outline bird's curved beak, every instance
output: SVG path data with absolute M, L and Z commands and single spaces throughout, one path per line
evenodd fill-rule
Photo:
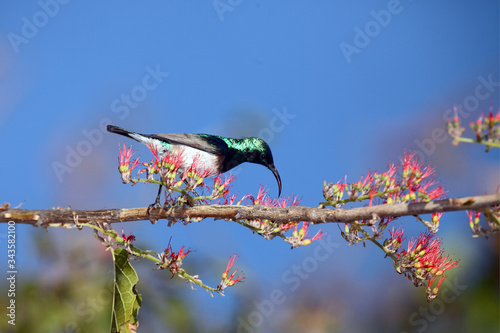
M 279 194 L 278 196 L 282 195 L 281 194 L 282 187 L 281 180 L 280 176 L 274 164 L 271 164 L 267 166 L 273 173 L 277 181 L 279 189 Z

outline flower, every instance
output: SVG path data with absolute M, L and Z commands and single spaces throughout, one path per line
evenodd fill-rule
M 157 154 L 155 154 L 156 149 L 154 145 L 150 143 L 149 147 L 155 157 L 155 163 L 160 174 L 160 179 L 170 187 L 179 187 L 182 183 L 183 179 L 176 181 L 176 177 L 179 171 L 182 167 L 184 162 L 184 149 L 180 149 L 176 151 L 169 150 L 165 151 L 163 155 L 159 158 Z
M 403 238 L 404 229 L 402 226 L 396 229 L 393 225 L 391 232 L 390 230 L 389 232 L 391 237 L 384 242 L 384 247 L 387 251 L 391 253 L 395 253 L 401 246 L 402 242 L 405 238 Z
M 435 167 L 429 166 L 431 165 L 426 166 L 418 160 L 418 158 L 415 153 L 406 153 L 405 150 L 402 162 L 402 174 L 403 180 L 401 185 L 407 187 L 409 192 L 404 196 L 404 201 L 414 201 L 418 202 L 422 201 L 426 202 L 435 199 L 440 199 L 444 197 L 445 192 L 444 188 L 435 182 Z
M 358 182 L 349 184 L 348 188 L 346 191 L 350 198 L 354 200 L 361 196 L 363 196 L 369 193 L 370 192 L 369 188 L 374 180 L 373 174 L 372 176 L 370 169 L 365 177 L 364 181 L 362 181 L 363 177 L 361 177 L 361 178 Z
M 431 226 L 430 231 L 434 233 L 437 232 L 438 228 L 439 228 L 440 220 L 443 214 L 442 212 L 434 212 L 433 214 L 432 212 L 431 222 Z
M 432 275 L 428 280 L 428 288 L 432 295 L 438 295 L 438 291 L 441 284 L 447 277 L 443 275 L 445 271 L 454 267 L 458 264 L 458 261 L 454 261 L 453 257 L 445 256 L 443 250 L 442 250 L 426 257 L 429 262 L 428 267 L 430 267 L 429 275 Z M 434 282 L 439 276 L 439 282 L 435 287 L 431 289 L 431 287 Z
M 310 223 L 308 222 L 302 222 L 302 226 L 299 230 L 298 226 L 298 222 L 295 226 L 292 236 L 286 238 L 286 241 L 292 245 L 292 248 L 301 246 L 306 245 L 310 245 L 313 241 L 324 238 L 326 234 L 319 230 L 312 238 L 308 237 L 308 230 Z
M 127 237 L 125 234 L 122 228 L 122 237 L 123 241 L 127 243 L 129 245 L 133 245 L 133 240 L 134 242 L 136 238 L 131 232 Z
M 347 176 L 346 175 L 343 179 L 339 180 L 336 184 L 330 183 L 327 184 L 326 180 L 324 181 L 323 186 L 323 194 L 324 198 L 328 201 L 340 201 L 343 197 L 344 190 L 347 186 L 346 178 Z M 341 207 L 339 205 L 337 208 Z
M 123 148 L 122 150 L 119 144 L 119 168 L 118 168 L 122 178 L 123 183 L 127 183 L 130 181 L 131 175 L 132 170 L 139 164 L 139 159 L 135 159 L 131 167 L 130 164 L 130 160 L 131 158 L 135 153 L 132 152 L 132 147 L 131 145 L 128 149 L 125 144 L 124 142 Z
M 239 257 L 235 254 L 231 255 L 225 271 L 222 273 L 222 277 L 221 284 L 216 288 L 221 291 L 228 287 L 230 287 L 237 283 L 241 283 L 243 282 L 245 278 L 243 272 L 239 273 L 236 277 L 238 270 L 237 268 L 232 274 L 228 275 L 229 271 L 234 264 L 236 260 Z
M 433 239 L 435 235 L 428 232 L 419 235 L 416 240 L 412 238 L 409 242 L 406 250 L 401 250 L 397 255 L 399 267 L 413 282 L 417 286 L 421 285 L 427 280 L 427 298 L 429 302 L 439 294 L 439 287 L 446 278 L 443 274 L 446 271 L 457 266 L 458 262 L 451 257 L 445 254 L 442 248 L 442 242 L 439 238 Z M 438 283 L 433 289 L 432 286 L 437 278 L 440 278 Z
M 469 225 L 474 235 L 480 234 L 482 230 L 483 231 L 481 226 L 479 224 L 480 221 L 481 211 L 477 211 L 467 210 L 466 212 L 468 216 L 469 220 Z
M 321 206 L 329 205 L 338 208 L 349 202 L 369 200 L 368 205 L 371 206 L 375 204 L 375 200 L 381 200 L 383 204 L 391 204 L 403 202 L 424 202 L 436 199 L 440 199 L 444 197 L 445 192 L 444 188 L 435 181 L 435 167 L 429 165 L 425 166 L 417 157 L 416 153 L 405 151 L 403 157 L 398 165 L 390 163 L 386 171 L 382 173 L 379 173 L 369 170 L 367 174 L 361 177 L 359 181 L 352 183 L 347 183 L 345 178 L 334 184 L 324 181 L 323 186 L 323 195 L 326 200 Z M 348 195 L 348 199 L 343 199 L 344 189 Z M 400 171 L 399 176 L 396 176 L 398 171 Z
M 454 138 L 453 144 L 457 146 L 460 141 L 465 142 L 474 142 L 486 145 L 486 149 L 487 153 L 492 147 L 500 147 L 500 126 L 498 126 L 500 119 L 500 110 L 495 116 L 493 113 L 493 105 L 490 106 L 490 111 L 486 117 L 484 111 L 483 111 L 476 121 L 470 122 L 469 126 L 475 134 L 475 139 L 472 140 L 468 138 L 461 138 L 466 128 L 460 127 L 457 112 L 455 107 L 455 117 L 453 123 L 450 121 L 447 122 L 447 129 L 450 136 Z
M 267 193 L 269 189 L 268 189 L 260 185 L 259 191 L 256 198 L 250 195 L 245 196 L 250 200 L 252 205 L 261 205 L 271 207 L 285 207 L 289 205 L 292 206 L 298 206 L 301 200 L 296 195 L 292 194 L 291 196 L 287 197 L 274 198 L 270 197 Z
M 268 189 L 264 189 L 266 188 L 262 186 L 260 186 L 259 191 L 256 198 L 255 198 L 252 196 L 248 196 L 249 199 L 252 203 L 252 205 L 262 205 L 264 202 L 264 200 L 267 196 Z M 266 202 L 269 203 L 269 201 Z
M 193 159 L 192 163 L 189 167 L 184 170 L 183 177 L 186 181 L 189 188 L 194 189 L 199 186 L 204 184 L 204 180 L 205 178 L 214 174 L 214 172 L 211 168 L 207 168 L 202 165 L 202 161 L 201 157 L 198 153 Z
M 226 198 L 229 194 L 229 184 L 237 178 L 231 174 L 229 177 L 225 177 L 224 181 L 222 180 L 222 176 L 220 173 L 218 176 L 213 179 L 213 184 L 212 188 L 213 188 L 211 196 L 214 199 L 221 197 L 222 197 Z M 233 200 L 234 202 L 234 197 Z
M 175 253 L 172 248 L 169 240 L 168 247 L 163 250 L 165 251 L 158 256 L 163 261 L 159 264 L 161 269 L 165 269 L 163 268 L 169 269 L 174 276 L 178 272 L 183 262 L 183 259 L 192 251 L 189 249 L 186 250 L 184 245 L 180 248 L 179 252 Z

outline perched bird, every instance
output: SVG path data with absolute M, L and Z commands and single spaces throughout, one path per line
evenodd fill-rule
M 274 164 L 273 157 L 269 145 L 261 139 L 253 137 L 238 139 L 206 134 L 173 133 L 169 134 L 141 134 L 126 130 L 109 124 L 106 129 L 110 132 L 122 135 L 130 138 L 149 146 L 152 144 L 157 151 L 160 157 L 168 151 L 176 153 L 181 149 L 184 149 L 183 155 L 184 159 L 181 171 L 192 164 L 196 155 L 199 156 L 201 166 L 212 171 L 207 177 L 216 176 L 229 170 L 245 162 L 255 163 L 263 165 L 272 171 L 277 181 L 280 195 L 282 187 L 280 176 Z M 160 185 L 157 197 L 153 206 L 159 206 L 162 185 Z

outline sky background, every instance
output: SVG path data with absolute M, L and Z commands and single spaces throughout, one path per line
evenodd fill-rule
M 269 142 L 283 183 L 283 196 L 298 194 L 303 205 L 315 206 L 322 201 L 322 181 L 335 182 L 347 175 L 347 181 L 356 181 L 370 169 L 383 172 L 390 161 L 398 162 L 406 148 L 434 166 L 450 197 L 497 192 L 500 181 L 498 149 L 485 154 L 482 145 L 453 145 L 444 132 L 454 104 L 464 109 L 460 116 L 463 125 L 477 119 L 483 111 L 500 108 L 499 77 L 499 1 L 288 1 L 118 1 L 97 2 L 40 0 L 0 3 L 0 139 L 3 144 L 0 187 L 0 200 L 29 209 L 71 206 L 74 210 L 143 207 L 153 202 L 158 187 L 145 184 L 123 185 L 117 170 L 118 143 L 132 144 L 144 160 L 151 158 L 148 149 L 132 141 L 102 130 L 109 123 L 143 133 L 207 133 L 233 137 L 258 136 Z M 315 323 L 330 322 L 340 332 L 367 330 L 377 320 L 389 332 L 423 327 L 408 318 L 426 304 L 424 290 L 414 288 L 373 245 L 347 246 L 335 224 L 322 226 L 335 250 L 293 289 L 286 272 L 314 257 L 318 243 L 291 251 L 289 245 L 278 240 L 267 241 L 234 223 L 208 220 L 199 223 L 168 228 L 165 221 L 128 223 L 115 227 L 135 235 L 140 246 L 161 252 L 170 240 L 175 250 L 184 245 L 194 250 L 184 261 L 209 284 L 216 285 L 231 253 L 240 255 L 236 265 L 245 271 L 246 282 L 226 291 L 228 296 L 211 298 L 204 290 L 191 291 L 188 285 L 170 278 L 166 272 L 151 271 L 151 263 L 139 263 L 140 290 L 159 288 L 148 296 L 141 313 L 145 330 L 160 324 L 146 314 L 154 305 L 169 297 L 162 284 L 170 284 L 177 298 L 187 300 L 195 318 L 213 329 L 236 331 L 246 321 L 276 289 L 283 291 L 286 299 L 254 326 L 265 332 L 292 331 L 286 324 L 307 308 L 317 315 Z M 100 267 L 112 269 L 109 255 L 87 230 L 40 230 L 18 224 L 19 284 L 35 277 L 45 281 L 68 276 L 67 257 L 72 250 L 105 258 Z M 461 259 L 458 280 L 472 290 L 483 272 L 490 270 L 498 249 L 498 238 L 472 239 L 465 212 L 444 215 L 439 233 L 448 252 Z M 259 165 L 243 164 L 232 172 L 237 177 L 231 193 L 256 194 L 260 185 L 266 185 L 272 197 L 278 194 L 273 173 Z M 47 265 L 36 253 L 39 242 L 52 242 L 56 264 Z M 446 307 L 436 321 L 425 320 L 426 330 L 439 329 L 447 317 Z M 426 229 L 411 219 L 402 219 L 409 236 Z M 0 228 L 0 246 L 5 246 L 7 228 Z M 6 249 L 0 257 L 6 263 Z M 294 320 L 307 323 L 307 317 Z

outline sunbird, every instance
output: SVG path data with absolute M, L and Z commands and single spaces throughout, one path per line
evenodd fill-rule
M 282 186 L 280 176 L 274 164 L 273 156 L 270 147 L 264 140 L 254 137 L 248 137 L 239 139 L 207 134 L 173 133 L 165 134 L 141 134 L 134 132 L 112 125 L 108 125 L 106 129 L 110 132 L 126 136 L 155 149 L 158 152 L 160 159 L 165 153 L 170 152 L 176 154 L 183 149 L 183 165 L 178 169 L 182 170 L 191 166 L 196 155 L 198 157 L 200 166 L 211 171 L 207 177 L 213 177 L 228 171 L 241 164 L 247 162 L 260 164 L 272 171 L 277 181 L 279 190 L 279 197 L 281 194 Z M 162 185 L 160 185 L 157 197 L 153 206 L 159 206 Z

